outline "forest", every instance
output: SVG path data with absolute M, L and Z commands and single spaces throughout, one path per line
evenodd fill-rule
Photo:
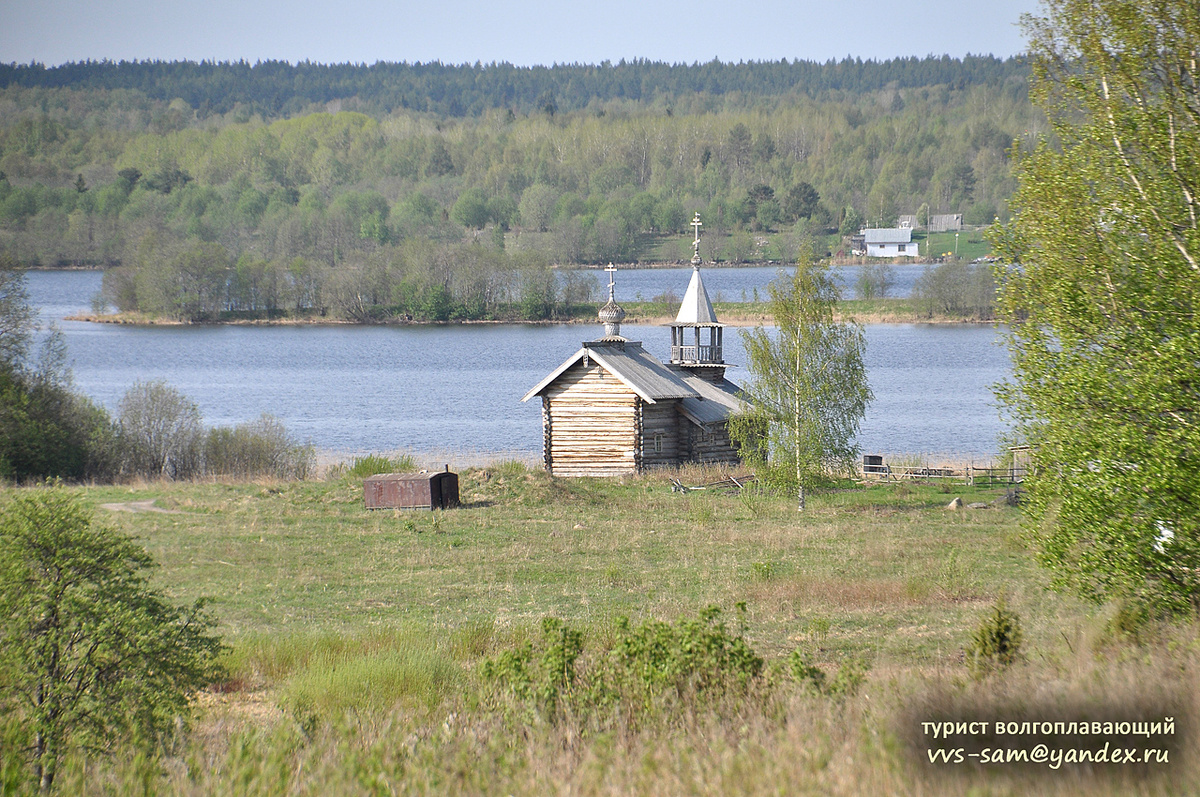
M 386 316 L 422 319 L 548 318 L 567 305 L 591 299 L 591 280 L 554 278 L 558 266 L 681 260 L 690 256 L 689 220 L 697 210 L 704 220 L 703 256 L 732 263 L 794 260 L 802 245 L 835 252 L 839 237 L 865 224 L 892 225 L 899 214 L 962 213 L 968 225 L 1007 218 L 1011 191 L 1010 147 L 1045 131 L 1045 122 L 1028 100 L 1027 65 L 1019 59 L 929 57 L 886 61 L 708 63 L 672 65 L 644 61 L 526 68 L 509 65 L 88 62 L 57 67 L 0 65 L 0 249 L 25 266 L 106 268 L 105 291 L 97 306 L 190 320 L 298 314 L 366 321 Z

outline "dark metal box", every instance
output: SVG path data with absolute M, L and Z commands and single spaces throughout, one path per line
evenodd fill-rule
M 458 475 L 447 470 L 439 472 L 423 472 L 411 474 L 380 474 L 364 479 L 364 501 L 366 509 L 394 508 L 409 509 L 446 509 L 459 505 Z

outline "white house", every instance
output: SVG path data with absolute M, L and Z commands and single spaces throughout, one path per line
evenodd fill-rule
M 912 228 L 903 227 L 899 228 L 867 228 L 862 231 L 867 257 L 918 257 L 918 245 L 911 241 Z

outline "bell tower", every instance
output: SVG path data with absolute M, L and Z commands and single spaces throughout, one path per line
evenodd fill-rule
M 697 211 L 691 224 L 695 228 L 694 254 L 691 260 L 693 272 L 676 320 L 671 325 L 671 365 L 691 372 L 709 381 L 719 382 L 723 379 L 726 366 L 723 359 L 723 325 L 719 323 L 704 285 L 700 272 L 702 260 L 699 252 L 701 220 Z

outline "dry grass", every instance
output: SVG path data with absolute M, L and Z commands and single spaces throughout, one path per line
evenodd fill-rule
M 968 771 L 953 777 L 928 768 L 911 742 L 914 722 L 932 710 L 1014 712 L 1175 701 L 1177 716 L 1194 716 L 1195 689 L 1177 695 L 1196 680 L 1196 631 L 1185 629 L 1141 647 L 1103 636 L 1106 616 L 1052 593 L 1018 540 L 1019 512 L 1008 508 L 946 513 L 947 494 L 938 486 L 873 487 L 819 495 L 799 514 L 788 497 L 671 493 L 670 477 L 698 485 L 725 477 L 722 469 L 698 468 L 622 480 L 553 480 L 521 463 L 501 461 L 461 472 L 462 509 L 445 512 L 365 511 L 359 482 L 152 484 L 77 488 L 90 505 L 153 503 L 179 513 L 97 511 L 102 521 L 138 536 L 161 565 L 156 580 L 177 601 L 210 595 L 230 645 L 233 676 L 222 692 L 205 697 L 201 722 L 154 782 L 162 794 L 310 794 L 441 793 L 682 794 L 1196 794 L 1184 768 L 1172 769 L 1173 780 L 1126 780 L 1118 773 Z M 767 661 L 767 676 L 757 698 L 688 710 L 656 727 L 596 727 L 570 716 L 556 723 L 498 712 L 479 702 L 477 672 L 483 659 L 533 639 L 542 617 L 564 617 L 598 645 L 611 637 L 616 617 L 675 619 L 714 602 L 729 611 L 740 600 L 748 606 L 748 640 Z M 962 649 L 987 607 L 1002 594 L 1021 618 L 1027 637 L 1025 662 L 999 677 L 976 683 L 962 665 Z M 872 669 L 861 694 L 843 703 L 807 694 L 786 680 L 786 656 L 799 647 L 830 676 L 847 659 L 866 660 Z M 72 764 L 63 793 L 116 793 L 145 778 L 135 757 Z M 989 500 L 1002 492 L 961 487 L 965 500 Z M 1188 731 L 1180 756 L 1195 762 L 1196 734 Z

